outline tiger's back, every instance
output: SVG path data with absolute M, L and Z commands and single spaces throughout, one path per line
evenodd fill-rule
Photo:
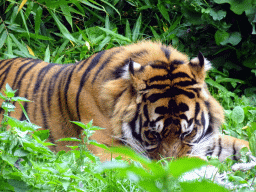
M 51 133 L 50 140 L 53 141 L 63 137 L 78 137 L 81 130 L 69 121 L 81 121 L 87 124 L 92 118 L 95 125 L 106 128 L 95 133 L 92 138 L 107 145 L 119 145 L 120 141 L 129 145 L 137 151 L 151 158 L 157 159 L 161 157 L 191 155 L 201 156 L 216 155 L 223 159 L 230 155 L 237 155 L 240 148 L 248 146 L 248 142 L 219 134 L 219 128 L 224 120 L 223 109 L 219 104 L 210 94 L 204 81 L 206 72 L 210 67 L 210 63 L 200 54 L 195 58 L 191 60 L 186 56 L 170 46 L 165 46 L 160 43 L 147 41 L 127 46 L 114 48 L 97 53 L 85 60 L 72 64 L 67 65 L 49 64 L 39 60 L 20 58 L 0 61 L 0 82 L 1 88 L 7 83 L 14 89 L 18 89 L 17 94 L 34 102 L 25 103 L 24 106 L 32 122 L 39 125 L 44 129 L 49 129 Z M 19 119 L 25 118 L 21 110 L 17 109 L 12 115 Z M 102 150 L 92 146 L 91 150 L 96 154 L 104 154 Z M 66 149 L 64 143 L 56 145 L 55 150 Z

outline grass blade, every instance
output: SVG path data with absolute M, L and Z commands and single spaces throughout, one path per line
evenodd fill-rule
M 138 39 L 140 32 L 142 18 L 141 13 L 139 17 L 137 20 L 133 30 L 132 41 L 136 41 Z
M 51 11 L 48 12 L 52 15 L 52 16 L 56 23 L 59 29 L 63 36 L 72 42 L 77 42 L 77 41 L 70 33 L 67 29 L 60 21 L 56 15 L 57 14 L 55 14 Z
M 6 40 L 7 36 L 7 31 L 4 31 L 1 36 L 0 39 L 0 49 L 1 49 Z
M 20 50 L 26 57 L 30 57 L 30 54 L 28 53 L 27 49 L 23 44 L 22 46 L 22 42 L 21 44 L 16 37 L 12 34 L 10 34 L 10 35 L 12 39 Z
M 28 34 L 29 34 L 29 30 L 24 16 L 23 11 L 20 11 L 20 14 L 23 21 L 23 25 L 25 26 L 27 33 Z
M 48 45 L 46 50 L 45 53 L 44 61 L 49 63 L 50 61 L 50 54 L 49 45 Z
M 73 28 L 72 17 L 71 15 L 69 6 L 67 4 L 64 4 L 60 5 L 60 7 L 62 11 L 63 12 L 65 17 L 69 24 L 70 24 L 71 28 Z
M 126 23 L 125 36 L 126 37 L 130 39 L 131 39 L 131 30 L 129 21 L 127 18 Z
M 42 12 L 42 8 L 39 6 L 37 9 L 35 17 L 35 34 L 38 34 L 39 32 L 40 26 L 42 19 L 41 21 Z
M 126 42 L 131 42 L 131 40 L 119 34 L 117 34 L 114 32 L 108 29 L 103 28 L 101 27 L 97 27 L 108 34 L 112 35 L 117 38 L 121 40 L 128 41 Z
M 150 28 L 153 34 L 155 39 L 160 40 L 161 38 L 160 37 L 151 25 Z

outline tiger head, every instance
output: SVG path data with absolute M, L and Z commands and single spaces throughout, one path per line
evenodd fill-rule
M 108 90 L 112 90 L 113 100 L 109 105 L 113 106 L 112 123 L 115 127 L 116 135 L 121 135 L 121 139 L 126 143 L 139 152 L 152 159 L 159 159 L 163 157 L 178 157 L 190 154 L 193 146 L 200 142 L 201 140 L 208 139 L 218 131 L 218 128 L 223 121 L 223 110 L 216 100 L 209 94 L 205 81 L 206 71 L 211 67 L 209 63 L 200 52 L 197 57 L 189 61 L 186 56 L 182 55 L 171 47 L 163 47 L 158 51 L 164 54 L 157 56 L 157 59 L 152 59 L 149 51 L 133 58 L 131 57 L 123 67 L 121 78 L 108 83 L 105 87 Z

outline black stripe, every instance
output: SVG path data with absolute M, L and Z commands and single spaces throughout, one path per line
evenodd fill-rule
M 182 87 L 184 87 L 189 86 L 197 84 L 197 82 L 196 81 L 192 79 L 191 81 L 181 81 L 177 83 L 174 84 Z
M 141 57 L 149 52 L 146 50 L 142 50 L 140 51 L 131 53 L 131 58 L 134 59 Z M 122 48 L 122 50 L 123 50 L 123 49 Z
M 68 114 L 70 114 L 70 109 L 68 105 L 68 101 L 67 97 L 69 88 L 71 82 L 71 78 L 72 76 L 76 65 L 73 65 L 73 66 L 70 72 L 68 69 L 62 76 L 66 77 L 68 74 L 68 77 L 66 81 L 65 82 L 64 95 L 64 99 L 66 107 L 67 111 L 68 109 Z
M 236 161 L 238 161 L 238 158 L 236 156 L 237 150 L 236 152 L 235 145 L 235 140 L 233 143 L 233 159 Z
M 161 90 L 166 88 L 170 86 L 169 84 L 152 84 L 154 85 L 150 85 L 146 87 L 146 90 L 153 89 L 160 89 Z
M 199 99 L 200 96 L 199 93 L 201 90 L 201 88 L 187 88 L 190 90 L 194 91 Z
M 167 75 L 163 75 L 159 76 L 156 76 L 148 80 L 151 84 L 153 82 L 156 81 L 160 81 L 169 80 L 169 76 Z
M 49 129 L 47 118 L 47 116 L 45 108 L 44 96 L 42 95 L 41 94 L 40 99 L 41 113 L 43 121 L 43 128 L 45 129 Z M 45 82 L 44 81 L 43 90 L 42 88 L 42 93 L 44 93 L 47 86 L 46 87 L 47 83 Z
M 186 121 L 188 121 L 187 116 L 184 114 L 179 115 L 180 118 L 182 119 L 185 119 Z M 190 119 L 191 120 L 191 119 Z M 193 120 L 193 119 L 192 119 Z M 193 121 L 192 121 L 193 122 Z
M 121 50 L 118 50 L 110 54 L 110 55 L 103 63 L 94 75 L 94 77 L 92 81 L 93 84 L 96 79 L 98 75 L 105 67 L 111 60 L 114 55 L 118 53 L 122 50 L 124 49 L 119 49 Z
M 25 102 L 23 106 L 24 106 L 25 111 L 28 113 L 28 104 L 29 106 L 33 105 L 37 105 L 36 104 L 35 102 L 29 104 L 29 102 Z M 24 97 L 28 99 L 28 92 L 29 94 L 28 89 L 32 86 L 29 84 L 28 83 L 25 91 L 25 95 Z M 26 120 L 26 118 L 23 112 L 20 118 L 20 120 Z M 33 82 L 32 81 L 34 77 L 34 74 L 33 73 L 30 77 L 29 82 Z M 33 118 L 35 119 L 37 118 L 35 118 L 36 116 L 35 112 L 33 115 L 34 115 Z M 31 99 L 30 97 L 29 99 Z
M 4 82 L 5 83 L 7 82 L 5 82 L 7 77 L 12 65 L 10 65 L 7 67 L 8 68 L 4 70 L 4 71 L 0 76 L 1 79 L 2 75 L 5 75 L 0 85 L 0 87 L 3 87 Z M 10 86 L 11 86 L 11 85 L 10 84 Z
M 143 127 L 148 127 L 148 125 L 150 121 L 148 111 L 147 105 L 144 105 L 143 109 L 143 113 L 146 119 L 147 120 L 143 123 Z
M 84 85 L 87 80 L 89 76 L 90 71 L 97 65 L 100 59 L 103 55 L 105 52 L 106 51 L 102 51 L 98 53 L 92 60 L 90 64 L 83 74 L 81 79 L 79 87 L 76 98 L 76 106 L 78 118 L 79 122 L 81 120 L 79 108 L 79 101 L 80 95 Z
M 2 60 L 0 61 L 0 65 L 3 65 L 0 67 L 0 71 L 2 71 L 3 70 L 4 73 L 6 71 L 4 70 L 2 69 L 6 67 L 8 66 L 6 65 L 12 65 L 13 63 L 13 61 L 14 63 L 17 58 L 12 58 L 14 59 L 9 59 L 6 63 L 5 61 L 7 60 Z
M 217 157 L 218 156 L 219 157 L 222 151 L 221 137 L 219 137 L 218 142 L 219 149 Z
M 48 111 L 50 115 L 51 113 L 51 104 L 52 96 L 54 92 L 55 89 L 54 88 L 56 84 L 58 78 L 61 73 L 62 72 L 68 67 L 71 65 L 60 65 L 60 68 L 54 72 L 56 73 L 54 74 L 53 74 L 49 81 L 50 82 L 46 85 L 48 85 L 48 89 L 46 95 L 47 93 L 47 97 Z M 63 83 L 65 82 L 59 82 L 59 84 Z M 59 89 L 61 89 L 60 87 Z
M 167 48 L 162 46 L 161 49 L 164 53 L 166 58 L 169 60 L 170 59 L 170 55 L 171 53 L 169 49 Z
M 203 133 L 204 133 L 206 129 L 205 124 L 206 120 L 205 119 L 204 112 L 202 110 L 201 119 L 201 125 L 203 125 Z
M 184 61 L 178 60 L 174 60 L 170 63 L 174 65 L 184 64 Z
M 197 101 L 196 103 L 195 112 L 195 124 L 200 125 L 200 122 L 197 118 L 200 111 L 200 105 Z
M 212 156 L 213 153 L 215 148 L 215 142 L 212 148 L 210 146 L 208 147 L 207 148 L 205 156 Z
M 90 57 L 84 60 L 80 61 L 74 65 L 76 65 L 79 66 L 78 71 L 79 71 L 83 68 L 86 63 L 87 65 L 87 61 L 92 57 Z
M 135 139 L 141 142 L 142 142 L 141 131 L 141 127 L 142 129 L 141 124 L 142 126 L 141 119 L 141 114 L 139 117 L 138 111 L 139 113 L 140 104 L 137 105 L 136 113 L 134 117 L 130 123 L 129 121 L 129 124 L 132 130 L 132 134 Z M 139 129 L 140 130 L 138 134 L 135 130 L 136 128 L 136 122 L 138 119 L 138 117 L 140 122 L 139 123 L 140 126 Z
M 45 76 L 48 71 L 53 67 L 59 64 L 49 63 L 48 65 L 41 69 L 39 73 L 38 74 L 37 78 L 33 92 L 34 96 L 40 88 L 41 84 L 42 83 Z
M 155 69 L 163 69 L 168 70 L 168 66 L 169 67 L 167 63 L 159 61 L 153 61 L 153 63 L 160 63 L 158 64 L 151 64 L 150 66 Z
M 176 87 L 172 87 L 168 89 L 163 93 L 156 93 L 149 96 L 148 99 L 151 103 L 153 103 L 159 100 L 159 99 L 166 98 L 172 98 L 178 95 L 184 95 L 190 98 L 190 99 L 195 98 L 195 94 L 191 92 L 186 91 L 182 89 L 180 89 Z
M 19 90 L 20 92 L 21 85 L 23 82 L 24 77 L 39 63 L 43 61 L 40 60 L 32 60 L 28 63 L 31 64 L 30 62 L 34 61 L 33 62 L 33 64 L 26 69 L 20 77 L 19 80 L 15 80 L 17 83 L 16 89 L 18 89 L 16 93 L 16 95 L 19 95 Z M 32 82 L 32 78 L 31 80 L 28 84 L 31 85 L 30 82 Z
M 168 75 L 164 75 L 156 76 L 150 79 L 149 78 L 149 82 L 158 81 L 171 80 L 171 81 L 177 78 L 185 78 L 185 77 L 190 79 L 192 80 L 190 76 L 185 73 L 181 72 L 177 72 L 179 73 L 173 73 L 175 74 L 168 73 Z

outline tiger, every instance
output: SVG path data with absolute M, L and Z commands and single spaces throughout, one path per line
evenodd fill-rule
M 144 40 L 133 44 L 113 48 L 96 53 L 84 60 L 71 64 L 63 64 L 48 63 L 41 60 L 29 58 L 13 58 L 0 61 L 0 87 L 2 88 L 8 83 L 16 92 L 17 96 L 24 97 L 34 102 L 27 102 L 23 105 L 32 123 L 39 125 L 43 129 L 50 131 L 49 141 L 53 143 L 60 138 L 71 137 L 79 138 L 82 129 L 70 121 L 79 121 L 86 124 L 93 119 L 93 125 L 105 128 L 94 132 L 96 133 L 89 138 L 107 146 L 119 146 L 126 145 L 147 158 L 157 160 L 170 157 L 177 158 L 185 156 L 195 156 L 204 158 L 208 156 L 217 156 L 221 162 L 228 157 L 235 159 L 240 157 L 239 150 L 244 147 L 250 148 L 248 142 L 229 136 L 220 133 L 220 128 L 224 121 L 224 114 L 222 106 L 213 97 L 208 90 L 205 80 L 207 72 L 211 68 L 211 64 L 200 51 L 196 57 L 191 59 L 185 54 L 180 52 L 171 45 L 165 45 L 160 42 L 148 40 Z M 90 150 L 102 160 L 109 160 L 112 155 L 101 148 L 94 146 L 89 146 Z M 20 120 L 27 119 L 17 103 L 13 104 L 18 107 L 10 115 Z M 64 142 L 59 142 L 52 147 L 52 151 L 69 150 Z

